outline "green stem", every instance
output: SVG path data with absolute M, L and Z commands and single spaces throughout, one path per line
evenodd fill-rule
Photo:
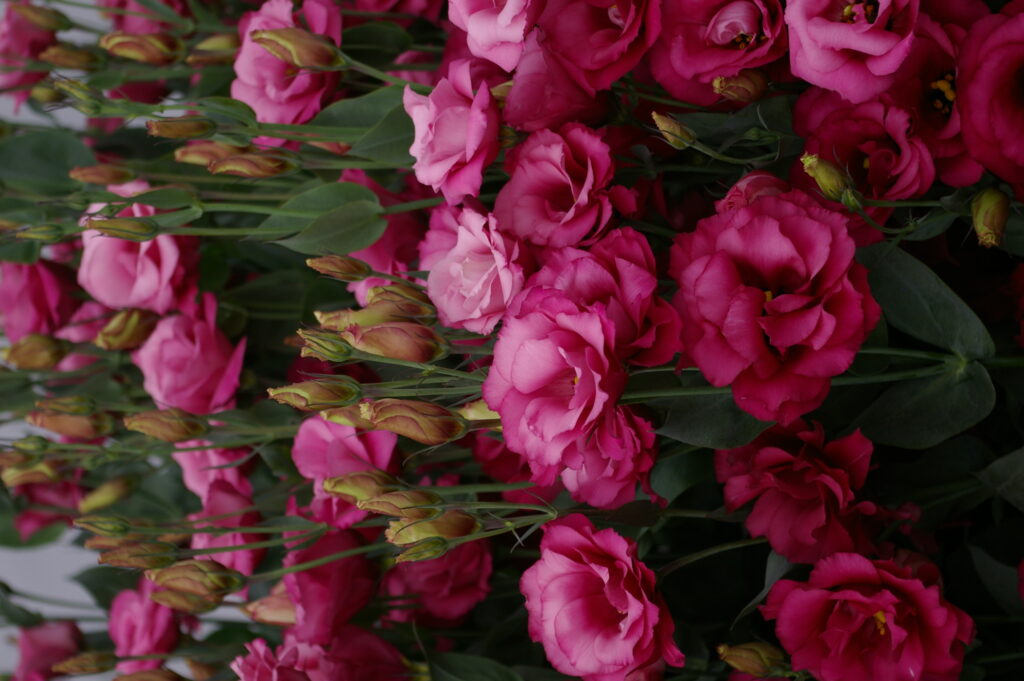
M 891 207 L 895 208 L 908 207 L 943 207 L 942 201 L 934 200 L 912 201 L 892 201 L 863 198 L 861 202 L 866 205 L 878 207 Z
M 300 543 L 309 539 L 320 536 L 323 532 L 320 528 L 298 536 L 272 539 L 229 546 L 209 548 L 205 549 L 184 550 L 180 551 L 181 555 L 188 556 L 209 555 L 237 551 L 270 548 L 287 544 L 291 544 Z
M 379 214 L 388 215 L 414 211 L 420 209 L 433 207 L 445 203 L 444 198 L 438 197 L 396 204 L 384 207 Z
M 877 355 L 912 358 L 935 361 L 948 361 L 952 356 L 948 354 L 924 351 L 906 349 L 882 347 L 862 347 L 857 354 L 866 355 Z
M 1024 659 L 1024 652 L 1016 652 L 997 655 L 993 655 L 979 658 L 971 661 L 976 664 L 983 665 L 1004 662 L 1020 660 Z
M 735 541 L 714 546 L 703 550 L 688 554 L 667 564 L 657 571 L 659 578 L 663 578 L 678 569 L 695 562 L 699 561 L 717 554 L 750 546 L 758 545 L 767 543 L 767 539 L 762 537 Z
M 363 388 L 364 395 L 368 397 L 381 398 L 407 398 L 425 396 L 459 396 L 470 395 L 478 393 L 480 389 L 478 385 L 471 386 L 440 388 L 404 389 L 382 390 L 377 390 L 373 389 L 373 384 L 365 384 Z
M 255 574 L 249 577 L 248 582 L 272 581 L 286 575 L 311 569 L 353 556 L 359 555 L 386 548 L 393 548 L 391 544 L 385 543 L 377 543 L 362 546 L 328 555 L 314 560 L 304 562 L 274 570 Z
M 345 62 L 345 67 L 374 78 L 393 85 L 401 85 L 410 87 L 413 91 L 422 94 L 429 94 L 433 91 L 432 87 L 411 82 L 395 76 L 353 59 L 347 55 L 342 54 Z
M 419 370 L 427 374 L 440 374 L 481 383 L 486 379 L 482 376 L 463 371 L 430 364 L 391 358 L 353 350 L 351 357 L 353 359 L 405 367 Z
M 987 367 L 1018 368 L 1024 368 L 1024 355 L 1018 355 L 1020 356 L 1003 357 L 981 358 L 981 363 Z
M 463 485 L 443 486 L 432 486 L 416 487 L 416 489 L 430 491 L 441 494 L 443 497 L 447 493 L 470 494 L 509 491 L 528 489 L 534 487 L 536 483 L 528 482 L 521 482 L 519 483 L 487 483 Z

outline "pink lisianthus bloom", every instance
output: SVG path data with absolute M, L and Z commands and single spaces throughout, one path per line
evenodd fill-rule
M 630 191 L 622 186 L 611 186 L 615 169 L 609 147 L 598 133 L 581 124 L 569 123 L 556 132 L 544 129 L 533 133 L 509 154 L 505 166 L 511 177 L 499 192 L 495 202 L 494 213 L 500 229 L 522 240 L 543 246 L 556 247 L 586 243 L 601 234 L 610 221 L 615 203 L 627 204 L 635 200 Z
M 449 18 L 453 24 L 467 33 L 467 46 L 473 55 L 491 61 L 509 73 L 517 66 L 522 55 L 525 36 L 534 23 L 543 5 L 533 0 L 500 0 L 496 3 L 485 0 L 452 0 L 449 4 Z
M 908 568 L 886 560 L 871 560 L 855 553 L 837 553 L 816 563 L 806 583 L 785 579 L 774 584 L 761 611 L 767 620 L 775 620 L 776 634 L 783 647 L 792 657 L 792 669 L 808 670 L 819 681 L 859 681 L 863 679 L 884 679 L 888 681 L 955 681 L 959 678 L 966 646 L 974 638 L 974 624 L 967 614 L 944 599 L 938 584 L 926 584 Z
M 17 642 L 18 650 L 18 663 L 11 681 L 46 681 L 58 675 L 51 670 L 52 666 L 76 654 L 82 644 L 82 634 L 75 623 L 70 621 L 47 621 L 36 626 L 20 629 Z
M 221 528 L 226 529 L 255 526 L 262 520 L 260 513 L 251 509 L 253 501 L 250 484 L 246 480 L 243 489 L 238 489 L 225 479 L 212 481 L 202 499 L 203 507 L 202 512 L 190 515 L 190 519 L 196 528 Z M 231 549 L 244 544 L 258 542 L 267 538 L 263 534 L 240 532 L 215 533 L 209 532 L 199 532 L 192 535 L 191 550 L 222 548 L 231 550 L 208 555 L 199 555 L 199 559 L 210 558 L 245 575 L 251 575 L 266 553 L 266 549 Z
M 521 291 L 525 279 L 520 246 L 515 240 L 498 232 L 494 215 L 484 215 L 468 208 L 459 215 L 455 243 L 443 258 L 432 265 L 427 282 L 427 292 L 437 309 L 439 319 L 445 326 L 464 329 L 481 334 L 489 334 L 501 319 L 511 299 Z
M 392 598 L 402 597 L 402 607 L 391 610 L 387 616 L 388 620 L 399 622 L 415 621 L 433 627 L 457 626 L 463 617 L 490 593 L 490 580 L 492 572 L 491 548 L 488 540 L 478 540 L 459 545 L 437 558 L 430 560 L 398 563 L 384 574 L 381 581 L 381 593 Z
M 503 441 L 488 436 L 482 432 L 470 434 L 473 457 L 480 463 L 485 474 L 500 482 L 511 483 L 531 481 L 531 471 L 525 459 L 509 449 Z M 503 499 L 512 503 L 535 504 L 541 499 L 551 502 L 564 489 L 559 480 L 550 485 L 533 487 L 519 490 L 506 490 L 501 493 Z
M 299 13 L 294 13 L 292 0 L 267 0 L 258 10 L 244 14 L 239 24 L 241 45 L 234 63 L 236 78 L 231 85 L 231 96 L 249 105 L 256 113 L 258 120 L 265 123 L 297 124 L 307 122 L 321 110 L 324 99 L 330 95 L 338 83 L 339 75 L 335 72 L 307 70 L 296 71 L 294 67 L 278 59 L 251 39 L 250 34 L 255 31 L 295 27 L 305 28 L 340 46 L 342 19 L 339 7 L 329 0 L 304 0 Z
M 419 257 L 419 269 L 427 271 L 432 270 L 437 263 L 443 260 L 455 245 L 458 239 L 459 221 L 462 212 L 460 208 L 443 204 L 431 209 L 428 228 L 417 246 L 417 250 Z
M 486 84 L 480 84 L 474 95 L 470 60 L 457 60 L 450 65 L 447 77 L 441 80 L 429 96 L 417 94 L 407 85 L 403 99 L 404 107 L 414 124 L 416 134 L 409 153 L 416 159 L 413 167 L 418 181 L 443 194 L 448 203 L 457 204 L 467 196 L 476 197 L 479 193 L 484 171 L 496 157 L 499 149 L 499 118 L 498 107 Z
M 47 71 L 34 71 L 26 65 L 26 61 L 35 60 L 48 47 L 54 44 L 56 39 L 55 33 L 38 27 L 24 18 L 13 9 L 15 4 L 31 4 L 22 0 L 14 0 L 7 3 L 3 16 L 0 20 L 0 68 L 0 90 L 13 90 L 9 93 L 14 99 L 14 112 L 16 113 L 29 96 L 31 86 L 47 77 Z
M 349 426 L 332 423 L 318 416 L 312 416 L 303 422 L 296 435 L 292 451 L 292 458 L 300 474 L 313 481 L 313 500 L 310 508 L 315 517 L 327 520 L 335 527 L 344 529 L 366 518 L 368 514 L 346 501 L 323 492 L 323 482 L 328 478 L 365 470 L 378 470 L 394 472 L 396 463 L 393 458 L 398 435 L 385 431 L 359 431 Z
M 75 343 L 84 343 L 91 342 L 107 323 L 114 311 L 98 303 L 86 300 L 75 312 L 64 326 L 54 332 L 53 336 Z M 71 353 L 61 360 L 55 368 L 59 371 L 74 371 L 89 365 L 98 360 L 96 355 L 77 353 Z
M 173 27 L 167 23 L 157 20 L 155 14 L 136 0 L 98 0 L 97 4 L 101 7 L 119 11 L 102 12 L 111 20 L 113 30 L 136 34 L 147 34 L 165 32 Z M 190 17 L 191 13 L 186 0 L 156 0 L 160 3 L 182 17 Z
M 83 472 L 79 469 L 71 478 L 50 483 L 35 483 L 16 486 L 10 489 L 12 496 L 22 498 L 28 508 L 19 511 L 14 518 L 14 525 L 23 543 L 40 530 L 51 525 L 59 523 L 69 525 L 77 515 L 77 505 L 84 495 L 84 488 L 78 484 Z M 67 509 L 62 512 L 56 509 Z
M 787 192 L 791 190 L 789 183 L 766 171 L 752 171 L 743 176 L 728 190 L 723 198 L 715 202 L 715 208 L 718 213 L 733 209 L 748 206 L 760 196 L 776 196 Z
M 699 221 L 695 232 L 678 236 L 672 250 L 670 272 L 681 288 L 672 301 L 683 320 L 684 351 L 713 386 L 731 386 L 736 405 L 758 418 L 789 423 L 820 405 L 829 391 L 830 379 L 846 370 L 882 313 L 869 292 L 866 269 L 854 260 L 855 246 L 842 215 L 819 206 L 810 196 L 796 190 L 776 196 L 762 196 L 746 207 L 729 210 Z
M 695 2 L 669 0 L 663 4 L 663 24 L 660 36 L 649 56 L 652 76 L 673 96 L 684 101 L 708 106 L 721 99 L 710 87 L 716 77 L 736 76 L 741 70 L 764 66 L 786 54 L 787 42 L 782 7 L 779 0 L 702 0 Z M 695 92 L 704 92 L 704 97 L 693 98 Z M 705 87 L 696 88 L 695 83 Z
M 265 639 L 257 639 L 249 643 L 245 644 L 246 654 L 238 657 L 229 665 L 231 669 L 241 681 L 311 681 L 310 677 L 303 671 L 298 670 L 299 659 L 298 650 L 290 649 L 280 652 L 276 652 L 269 647 Z
M 875 505 L 869 502 L 856 502 L 855 493 L 863 486 L 870 464 L 873 444 L 858 431 L 827 443 L 820 423 L 807 424 L 798 420 L 788 426 L 775 426 L 746 446 L 715 452 L 716 479 L 723 484 L 726 508 L 732 512 L 753 501 L 753 508 L 744 523 L 752 536 L 766 536 L 774 550 L 793 562 L 810 563 L 833 553 L 849 551 L 869 552 L 875 548 L 866 535 L 863 518 L 875 514 Z
M 19 264 L 8 262 L 0 262 L 0 317 L 6 337 L 13 344 L 26 335 L 34 333 L 50 335 L 68 322 L 81 302 L 74 295 L 76 288 L 73 281 L 73 274 L 67 267 L 45 260 L 40 260 L 32 264 Z
M 180 442 L 175 445 L 177 449 L 172 455 L 182 470 L 182 481 L 185 487 L 201 499 L 205 499 L 210 486 L 217 481 L 224 481 L 241 494 L 251 497 L 252 487 L 247 478 L 248 465 L 239 461 L 251 456 L 251 451 L 244 448 L 219 448 L 206 440 L 190 440 Z
M 666 664 L 675 667 L 683 667 L 684 657 L 673 641 L 674 622 L 662 598 L 655 590 L 655 574 L 637 558 L 635 542 L 619 535 L 612 529 L 596 530 L 591 521 L 581 515 L 573 514 L 544 525 L 540 559 L 523 573 L 520 583 L 529 617 L 528 628 L 531 639 L 542 644 L 549 661 L 557 671 L 588 681 L 625 681 L 641 675 L 645 669 Z
M 894 82 L 894 75 L 909 54 L 914 38 L 914 29 L 918 16 L 920 0 L 882 0 L 878 2 L 845 2 L 837 4 L 831 0 L 793 0 L 786 5 L 785 21 L 789 29 L 790 63 L 793 75 L 815 85 L 834 91 L 854 104 L 863 102 L 886 90 Z
M 956 99 L 964 141 L 971 156 L 988 170 L 1011 184 L 1018 199 L 1024 198 L 1024 138 L 1020 133 L 1024 110 L 1016 86 L 1024 61 L 1024 2 L 1016 0 L 1003 7 L 1000 13 L 985 17 L 971 26 L 960 48 L 958 65 Z
M 145 389 L 161 408 L 176 407 L 194 414 L 208 414 L 231 408 L 238 385 L 246 343 L 244 338 L 235 348 L 216 326 L 217 302 L 212 294 L 205 294 L 196 316 L 179 315 L 163 318 L 144 344 L 132 354 L 132 360 L 143 373 Z
M 137 589 L 121 591 L 113 600 L 111 604 L 108 628 L 110 637 L 115 645 L 115 653 L 120 657 L 140 656 L 170 653 L 176 647 L 179 637 L 179 627 L 178 618 L 174 610 L 150 600 L 150 594 L 158 588 L 148 579 L 140 578 Z M 126 660 L 117 663 L 117 669 L 122 675 L 160 668 L 165 661 L 160 659 Z

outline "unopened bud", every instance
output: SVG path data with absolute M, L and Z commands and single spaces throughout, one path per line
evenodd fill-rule
M 121 184 L 134 179 L 135 173 L 127 168 L 111 164 L 96 164 L 98 165 L 74 167 L 68 173 L 70 178 L 85 183 L 100 185 Z
M 838 166 L 815 155 L 805 153 L 800 159 L 805 172 L 816 182 L 820 190 L 825 197 L 834 201 L 841 201 L 846 190 L 853 188 L 850 179 Z
M 83 542 L 83 547 L 90 550 L 103 551 L 107 551 L 132 543 L 136 543 L 146 539 L 146 535 L 135 533 L 129 533 L 122 536 L 105 536 L 101 535 L 91 536 Z
M 215 676 L 219 676 L 223 668 L 219 666 L 199 661 L 192 658 L 186 658 L 185 661 L 188 668 L 192 681 L 208 681 Z
M 79 81 L 68 79 L 62 79 L 53 81 L 53 87 L 74 101 L 74 107 L 88 115 L 95 115 L 99 112 L 105 99 L 101 92 Z
M 166 607 L 189 614 L 200 614 L 212 611 L 218 607 L 223 599 L 219 596 L 193 594 L 169 590 L 155 591 L 150 594 L 150 600 Z
M 329 255 L 305 260 L 307 266 L 322 274 L 344 282 L 358 282 L 370 276 L 373 270 L 368 264 L 362 261 L 348 256 L 338 255 Z
M 73 25 L 72 21 L 65 15 L 59 11 L 51 8 L 11 2 L 8 7 L 34 26 L 43 30 L 56 32 L 70 29 Z
M 146 577 L 157 586 L 174 591 L 200 596 L 222 596 L 242 588 L 247 581 L 244 575 L 213 560 L 205 559 L 191 559 L 177 562 L 169 567 L 146 571 Z
M 149 570 L 163 568 L 174 563 L 177 549 L 173 544 L 154 541 L 142 541 L 131 543 L 125 543 L 115 548 L 101 553 L 97 559 L 100 564 L 118 567 Z
M 265 49 L 276 58 L 298 68 L 307 69 L 314 68 L 329 68 L 341 65 L 344 61 L 338 48 L 324 37 L 296 27 L 286 27 L 277 29 L 250 31 L 249 36 L 251 40 Z
M 695 136 L 691 130 L 674 118 L 656 112 L 652 112 L 652 118 L 655 124 L 662 136 L 669 145 L 678 150 L 686 149 L 695 140 Z
M 104 509 L 127 497 L 135 487 L 135 480 L 128 478 L 116 478 L 103 483 L 86 494 L 78 503 L 78 513 L 88 514 Z
M 96 404 L 92 397 L 81 395 L 75 395 L 71 396 L 40 399 L 35 402 L 35 406 L 40 409 L 69 414 L 86 415 L 92 414 L 95 410 Z
M 117 659 L 113 653 L 98 651 L 91 651 L 78 654 L 52 665 L 51 671 L 57 674 L 80 675 L 101 673 L 114 669 Z
M 75 527 L 88 531 L 103 537 L 125 537 L 132 528 L 132 524 L 126 519 L 116 516 L 108 516 L 86 515 L 77 518 L 72 521 Z
M 222 33 L 212 35 L 195 44 L 186 59 L 186 63 L 192 66 L 204 66 L 233 63 L 240 45 L 240 41 L 237 33 Z
M 63 340 L 39 334 L 27 334 L 4 350 L 4 360 L 16 368 L 23 370 L 44 370 L 51 369 L 65 357 L 70 349 L 70 344 Z
M 12 446 L 19 452 L 30 454 L 42 454 L 48 452 L 50 448 L 50 441 L 43 437 L 36 435 L 32 435 L 13 441 Z
M 282 157 L 258 153 L 248 153 L 230 157 L 209 163 L 208 170 L 214 174 L 226 174 L 249 178 L 264 178 L 271 177 L 294 171 L 297 167 L 295 163 Z
M 432 317 L 436 314 L 436 310 L 431 300 L 424 290 L 409 284 L 403 284 L 394 283 L 389 285 L 371 287 L 366 293 L 367 305 L 370 306 L 388 304 L 410 317 Z
M 978 239 L 979 245 L 988 248 L 999 245 L 1002 241 L 1009 217 L 1010 205 L 1010 199 L 1005 193 L 993 187 L 989 187 L 976 194 L 971 201 L 971 210 L 973 226 Z
M 361 430 L 371 430 L 375 429 L 374 423 L 368 419 L 363 407 L 364 403 L 343 407 L 328 409 L 320 412 L 320 417 L 330 422 L 348 426 Z
M 424 520 L 410 519 L 403 519 L 391 521 L 385 532 L 385 537 L 388 542 L 400 546 L 406 546 L 426 539 L 439 537 L 446 539 L 454 539 L 476 533 L 480 528 L 480 523 L 476 518 L 462 511 L 456 510 L 448 510 L 438 516 Z
M 30 97 L 35 101 L 41 104 L 53 104 L 62 101 L 64 97 L 63 93 L 56 89 L 51 83 L 44 81 L 33 86 L 30 91 Z
M 52 483 L 60 479 L 59 471 L 54 463 L 50 461 L 28 463 L 5 467 L 0 473 L 0 479 L 6 487 L 11 488 L 23 485 L 34 484 L 47 484 Z
M 719 645 L 716 649 L 721 659 L 732 668 L 758 678 L 763 678 L 776 671 L 784 663 L 785 657 L 782 651 L 770 644 L 758 642 L 751 642 L 735 646 Z
M 175 443 L 196 438 L 207 431 L 207 425 L 203 419 L 177 408 L 171 408 L 164 410 L 155 410 L 131 414 L 124 417 L 123 422 L 126 428 L 166 442 Z
M 182 55 L 184 46 L 181 40 L 174 35 L 157 33 L 137 34 L 115 31 L 101 37 L 99 43 L 100 47 L 115 56 L 156 66 L 168 65 L 178 60 Z
M 394 558 L 396 563 L 417 562 L 439 558 L 447 552 L 449 548 L 449 543 L 444 539 L 440 537 L 431 537 L 409 546 Z
M 147 132 L 151 136 L 169 139 L 194 139 L 208 136 L 214 133 L 217 128 L 216 124 L 211 120 L 194 116 L 183 116 L 176 118 L 166 118 L 146 121 Z
M 296 622 L 296 612 L 295 607 L 287 592 L 286 586 L 283 581 L 277 583 L 271 590 L 269 595 L 257 600 L 248 603 L 240 609 L 254 621 L 265 624 L 284 627 L 293 626 Z
M 174 152 L 174 157 L 177 162 L 206 167 L 212 162 L 251 151 L 253 147 L 245 147 L 230 145 L 220 142 L 208 140 L 190 142 L 183 146 L 177 148 Z
M 388 322 L 367 327 L 351 326 L 338 332 L 339 337 L 357 350 L 368 354 L 407 361 L 426 363 L 442 358 L 448 353 L 448 343 L 430 327 L 413 322 Z
M 119 350 L 131 350 L 141 346 L 148 338 L 156 326 L 160 318 L 157 314 L 147 310 L 134 308 L 119 310 L 104 326 L 93 340 L 94 344 L 102 349 L 114 351 Z
M 300 353 L 302 357 L 310 357 L 330 362 L 343 362 L 352 357 L 352 347 L 340 337 L 338 333 L 324 331 L 300 329 L 296 332 L 304 344 Z
M 87 415 L 79 414 L 73 414 L 45 410 L 30 412 L 25 419 L 31 425 L 42 428 L 66 437 L 84 440 L 90 440 L 107 435 L 114 430 L 114 423 L 112 418 L 107 412 L 98 412 Z
M 42 225 L 35 225 L 18 230 L 14 235 L 17 239 L 36 241 L 44 243 L 54 243 L 61 240 L 65 235 L 64 229 L 57 225 L 51 224 L 44 224 Z
M 391 491 L 358 502 L 357 507 L 361 510 L 408 519 L 423 519 L 435 517 L 442 512 L 437 506 L 443 502 L 442 498 L 435 493 L 423 490 L 412 489 Z
M 323 489 L 327 494 L 341 498 L 354 504 L 383 494 L 394 490 L 398 480 L 386 472 L 374 469 L 368 469 L 326 479 L 323 483 Z
M 307 144 L 333 154 L 338 155 L 344 155 L 351 150 L 351 145 L 333 141 L 308 141 Z
M 97 64 L 98 60 L 97 54 L 89 50 L 62 43 L 58 43 L 48 47 L 41 52 L 38 57 L 39 61 L 45 62 L 59 68 L 86 70 Z
M 443 406 L 430 402 L 388 398 L 360 404 L 360 413 L 363 419 L 373 424 L 374 429 L 389 431 L 429 446 L 438 445 L 463 437 L 467 431 L 466 422 L 456 414 Z
M 159 228 L 155 222 L 141 218 L 90 218 L 85 221 L 85 228 L 95 230 L 106 236 L 139 242 L 149 241 L 159 234 Z
M 302 382 L 279 388 L 268 389 L 268 395 L 273 399 L 279 402 L 304 411 L 321 411 L 329 408 L 349 405 L 359 400 L 362 392 L 360 384 L 352 378 L 342 376 L 328 380 L 318 380 Z
M 479 399 L 459 407 L 456 411 L 460 416 L 468 421 L 492 421 L 500 419 L 500 414 L 489 408 L 484 399 Z
M 386 305 L 371 305 L 361 309 L 351 309 L 324 311 L 313 311 L 317 321 L 321 328 L 333 331 L 341 331 L 353 326 L 367 327 L 392 322 L 409 321 L 405 315 L 397 314 L 392 306 Z
M 114 677 L 113 681 L 185 681 L 185 679 L 176 673 L 168 669 L 161 668 L 159 669 L 151 669 L 135 672 Z
M 713 81 L 712 85 L 714 92 L 729 100 L 742 103 L 748 103 L 756 101 L 763 97 L 768 87 L 768 79 L 765 73 L 759 69 L 742 69 L 735 76 L 727 77 L 716 77 Z

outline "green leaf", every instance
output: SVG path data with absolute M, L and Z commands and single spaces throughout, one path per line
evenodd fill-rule
M 959 368 L 942 374 L 898 383 L 887 390 L 860 414 L 855 423 L 872 442 L 912 449 L 922 449 L 936 445 L 976 424 L 987 416 L 994 407 L 996 398 L 995 390 L 987 371 L 978 362 L 970 362 Z
M 179 210 L 166 213 L 159 213 L 146 219 L 153 221 L 161 227 L 181 227 L 203 216 L 203 209 L 197 206 L 190 206 Z
M 140 578 L 139 572 L 126 570 L 108 566 L 99 566 L 86 569 L 72 576 L 71 580 L 77 582 L 87 591 L 98 606 L 104 609 L 109 609 L 114 598 L 122 591 L 136 589 Z
M 271 215 L 260 224 L 260 230 L 267 232 L 267 238 L 296 233 L 310 225 L 315 219 L 337 208 L 355 201 L 379 202 L 373 191 L 359 184 L 347 182 L 333 182 L 319 185 L 295 196 L 281 206 L 281 210 L 308 213 L 308 216 Z
M 29 241 L 16 241 L 9 243 L 0 244 L 0 261 L 12 262 L 26 264 L 31 264 L 38 260 L 41 248 L 40 243 Z
M 995 351 L 993 340 L 979 318 L 931 269 L 909 254 L 886 242 L 858 250 L 858 259 L 869 268 L 869 282 L 872 293 L 883 309 L 890 325 L 920 340 L 970 358 L 990 357 Z
M 521 677 L 511 669 L 488 658 L 458 653 L 440 653 L 432 656 L 430 660 L 430 677 L 432 681 L 523 681 Z
M 22 199 L 10 198 L 2 198 L 0 201 L 0 217 L 15 222 L 30 224 L 42 221 L 44 218 L 44 214 L 37 202 Z
M 43 527 L 32 534 L 27 540 L 23 542 L 13 522 L 14 518 L 14 513 L 5 513 L 0 518 L 0 546 L 16 548 L 28 548 L 52 543 L 61 537 L 65 529 L 64 523 L 59 522 Z
M 771 550 L 766 561 L 764 583 L 762 590 L 743 608 L 733 621 L 732 628 L 741 620 L 753 612 L 763 600 L 777 581 L 782 578 L 794 567 L 785 557 Z
M 402 98 L 403 88 L 395 85 L 375 90 L 367 95 L 339 100 L 323 109 L 311 122 L 312 125 L 344 128 L 369 129 L 381 121 L 385 115 L 397 107 L 402 106 Z
M 672 439 L 697 446 L 715 448 L 732 448 L 746 445 L 772 424 L 755 418 L 737 406 L 731 393 L 724 394 L 672 398 L 664 423 L 656 432 Z M 683 384 L 698 385 L 696 381 L 687 381 L 684 377 Z
M 1020 510 L 1024 510 L 1024 448 L 1020 448 L 998 459 L 990 464 L 978 474 L 978 477 L 998 495 Z
M 239 123 L 247 127 L 253 127 L 257 125 L 256 113 L 247 104 L 228 97 L 207 97 L 199 100 L 199 108 L 202 114 L 217 122 L 228 123 Z
M 346 54 L 355 60 L 376 66 L 392 63 L 400 54 L 408 50 L 412 44 L 412 37 L 401 27 L 391 22 L 375 21 L 361 24 L 343 31 L 341 44 Z
M 675 455 L 657 461 L 651 472 L 650 483 L 655 493 L 664 498 L 670 503 L 680 495 L 689 489 L 703 482 L 713 479 L 714 472 L 713 465 L 713 453 L 708 450 L 697 450 Z
M 1018 589 L 1018 576 L 1016 568 L 999 562 L 977 546 L 970 546 L 969 548 L 973 563 L 982 584 L 999 606 L 1007 613 L 1013 615 L 1019 615 L 1024 614 L 1024 604 L 1021 600 Z
M 914 231 L 902 237 L 909 241 L 919 241 L 933 238 L 947 231 L 957 219 L 960 215 L 942 210 L 938 210 L 930 213 L 918 221 L 918 225 Z
M 93 165 L 96 161 L 91 151 L 75 135 L 59 130 L 48 130 L 44 132 L 32 132 L 7 138 L 0 141 L 0 183 L 12 189 L 32 195 L 39 194 L 54 196 L 70 194 L 79 188 L 81 184 L 67 176 L 73 167 Z
M 392 163 L 398 166 L 410 166 L 414 160 L 409 152 L 414 138 L 414 126 L 404 107 L 398 106 L 391 111 L 352 146 L 350 154 L 371 160 L 386 163 Z
M 165 187 L 144 192 L 130 198 L 132 202 L 152 206 L 158 209 L 171 210 L 193 206 L 197 203 L 196 194 L 187 190 L 175 187 Z
M 365 248 L 373 244 L 383 233 L 387 226 L 387 220 L 380 215 L 381 207 L 378 201 L 364 201 L 360 200 L 347 203 L 319 216 L 314 220 L 297 235 L 275 242 L 300 253 L 315 255 L 335 254 L 342 255 Z
M 44 619 L 42 615 L 36 612 L 31 611 L 16 604 L 12 601 L 10 596 L 5 588 L 0 587 L 0 624 L 6 624 L 21 627 L 29 627 L 36 626 L 42 623 Z

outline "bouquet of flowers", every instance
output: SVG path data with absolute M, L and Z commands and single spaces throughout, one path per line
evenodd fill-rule
M 22 114 L 0 128 L 0 318 L 5 341 L 0 410 L 28 433 L 0 446 L 0 543 L 34 547 L 68 533 L 100 563 L 74 577 L 96 600 L 88 617 L 44 615 L 14 573 L 0 587 L 0 622 L 19 628 L 15 681 L 111 671 L 124 681 L 513 681 L 942 681 L 1019 680 L 1024 672 L 1024 131 L 1024 3 L 971 0 L 102 0 L 9 0 L 0 23 L 0 88 Z

